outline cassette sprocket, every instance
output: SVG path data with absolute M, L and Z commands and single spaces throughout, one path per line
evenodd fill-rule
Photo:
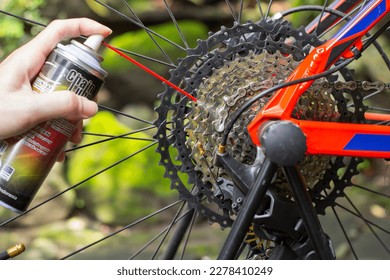
M 156 121 L 158 146 L 157 151 L 161 156 L 160 162 L 165 168 L 165 176 L 171 180 L 171 189 L 176 189 L 181 197 L 212 223 L 217 223 L 223 228 L 229 227 L 233 222 L 236 211 L 233 206 L 237 205 L 234 185 L 225 171 L 221 168 L 214 165 L 213 158 L 226 124 L 233 114 L 248 99 L 275 85 L 282 84 L 312 47 L 322 44 L 315 36 L 306 33 L 304 28 L 295 29 L 285 20 L 263 20 L 257 23 L 236 24 L 230 28 L 222 27 L 220 31 L 209 35 L 208 39 L 198 41 L 197 47 L 187 50 L 187 56 L 179 61 L 177 67 L 170 72 L 170 81 L 178 85 L 197 98 L 197 102 L 191 101 L 168 86 L 160 96 L 161 104 L 155 109 L 159 116 Z M 355 108 L 363 108 L 359 94 L 350 94 L 345 90 L 340 91 L 326 85 L 337 80 L 339 76 L 331 76 L 326 79 L 318 80 L 300 99 L 293 113 L 296 118 L 320 121 L 336 121 L 358 122 L 363 119 L 362 111 Z M 351 177 L 357 173 L 356 167 L 360 160 L 350 160 L 347 164 L 342 158 L 320 157 L 308 156 L 299 166 L 311 191 L 312 198 L 321 202 L 320 213 L 324 208 L 323 190 L 327 188 L 340 168 L 348 167 L 338 186 L 342 189 L 349 184 Z M 266 104 L 268 97 L 260 100 L 242 115 L 230 133 L 227 150 L 236 160 L 249 165 L 256 160 L 256 148 L 249 140 L 246 127 L 259 110 Z M 282 174 L 278 174 L 272 187 L 286 197 L 291 196 L 288 185 Z M 348 69 L 340 74 L 344 80 L 353 79 Z M 348 101 L 355 103 L 352 111 L 347 105 Z

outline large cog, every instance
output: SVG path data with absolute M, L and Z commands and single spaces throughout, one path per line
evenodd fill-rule
M 169 87 L 161 94 L 161 104 L 156 110 L 159 116 L 156 122 L 158 129 L 156 136 L 158 143 L 157 151 L 161 154 L 161 163 L 166 169 L 165 176 L 170 179 L 172 188 L 177 190 L 180 196 L 212 222 L 219 223 L 222 228 L 230 226 L 234 218 L 232 209 L 233 195 L 226 195 L 226 190 L 235 189 L 227 174 L 213 165 L 213 155 L 226 121 L 247 99 L 272 86 L 283 82 L 312 47 L 321 43 L 315 36 L 306 34 L 303 28 L 297 30 L 285 21 L 263 21 L 258 23 L 236 24 L 231 28 L 222 27 L 220 31 L 210 35 L 208 39 L 199 42 L 196 48 L 187 50 L 188 54 L 171 73 L 171 82 L 179 85 L 187 91 L 198 98 L 198 102 L 194 103 L 183 97 Z M 344 95 L 323 87 L 324 81 L 318 81 L 307 92 L 294 112 L 295 117 L 318 120 L 335 121 L 350 119 L 356 119 L 356 114 L 350 112 L 345 108 L 346 101 Z M 263 99 L 246 112 L 232 130 L 230 150 L 235 159 L 247 164 L 253 163 L 256 152 L 252 143 L 247 140 L 246 126 L 268 99 Z M 344 166 L 341 159 L 329 164 L 330 157 L 322 157 L 319 163 L 309 156 L 300 166 L 313 191 L 313 198 L 317 197 L 323 199 L 319 194 L 329 181 L 323 178 L 331 178 L 329 174 Z M 289 190 L 284 179 L 277 179 L 273 184 L 283 191 Z M 356 162 L 349 169 L 356 170 Z M 351 171 L 351 176 L 357 172 Z

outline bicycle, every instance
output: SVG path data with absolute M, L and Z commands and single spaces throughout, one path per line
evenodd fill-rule
M 341 223 L 336 207 L 359 219 L 362 225 L 373 237 L 370 246 L 381 251 L 380 258 L 389 258 L 390 252 L 387 244 L 389 239 L 388 212 L 377 222 L 367 218 L 352 200 L 348 189 L 360 189 L 363 193 L 358 198 L 373 194 L 375 205 L 381 204 L 383 210 L 390 206 L 388 188 L 381 186 L 376 190 L 356 182 L 364 158 L 389 159 L 389 120 L 388 109 L 378 107 L 386 100 L 384 96 L 389 85 L 381 80 L 365 81 L 355 77 L 350 63 L 358 58 L 364 59 L 368 47 L 373 44 L 385 67 L 390 68 L 390 62 L 377 38 L 389 28 L 385 18 L 390 8 L 390 1 L 336 1 L 329 5 L 327 0 L 320 6 L 300 6 L 270 15 L 276 1 L 270 1 L 264 6 L 258 1 L 225 1 L 235 23 L 230 27 L 222 27 L 190 49 L 168 3 L 162 1 L 185 47 L 171 41 L 145 26 L 125 0 L 123 6 L 130 16 L 98 1 L 102 5 L 145 31 L 157 45 L 167 61 L 150 60 L 171 67 L 169 81 L 191 94 L 196 100 L 190 99 L 169 86 L 159 95 L 160 103 L 155 110 L 159 117 L 153 122 L 137 119 L 156 129 L 153 142 L 123 160 L 131 158 L 136 154 L 155 145 L 172 188 L 178 191 L 180 200 L 146 217 L 151 217 L 176 205 L 181 205 L 170 223 L 149 242 L 135 253 L 135 258 L 155 241 L 161 239 L 151 257 L 174 259 L 181 244 L 185 248 L 197 214 L 222 228 L 231 228 L 218 255 L 218 259 L 335 259 L 332 231 L 324 231 L 318 216 L 328 217 L 331 211 L 340 227 L 353 257 L 358 259 L 358 254 L 353 244 L 356 237 L 350 238 L 347 230 Z M 296 28 L 285 18 L 304 11 L 318 12 L 318 16 L 302 27 Z M 168 42 L 186 54 L 175 65 L 154 37 Z M 140 219 L 64 257 L 69 258 L 144 220 Z M 243 21 L 245 4 L 255 4 L 258 18 L 251 21 Z M 171 234 L 173 240 L 163 249 L 163 243 Z M 70 189 L 55 195 L 59 196 L 80 185 L 75 183 Z M 123 134 L 106 138 L 124 138 L 130 135 Z M 373 36 L 368 33 L 373 27 L 377 28 Z M 339 203 L 344 198 L 349 206 Z M 89 177 L 94 177 L 103 172 L 99 171 Z M 15 218 L 0 225 L 11 223 Z

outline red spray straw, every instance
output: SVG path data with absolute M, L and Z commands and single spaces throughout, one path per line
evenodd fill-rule
M 187 92 L 176 85 L 172 83 L 155 72 L 144 65 L 135 60 L 118 49 L 114 47 L 103 41 L 102 44 L 103 45 L 118 54 L 138 67 L 161 81 L 174 89 L 178 91 L 195 102 L 197 102 L 197 99 L 193 96 Z

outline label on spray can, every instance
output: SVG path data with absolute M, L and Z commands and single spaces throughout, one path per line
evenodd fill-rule
M 21 135 L 0 141 L 0 204 L 14 211 L 19 212 L 25 211 L 43 182 L 47 176 L 59 155 L 63 150 L 69 138 L 73 133 L 79 121 L 70 121 L 63 119 L 55 119 L 40 124 Z M 72 40 L 72 44 L 66 46 L 60 45 L 51 53 L 32 85 L 33 91 L 39 94 L 49 94 L 54 91 L 69 90 L 79 95 L 90 99 L 94 98 L 102 86 L 106 72 L 100 66 L 101 57 L 93 49 Z

